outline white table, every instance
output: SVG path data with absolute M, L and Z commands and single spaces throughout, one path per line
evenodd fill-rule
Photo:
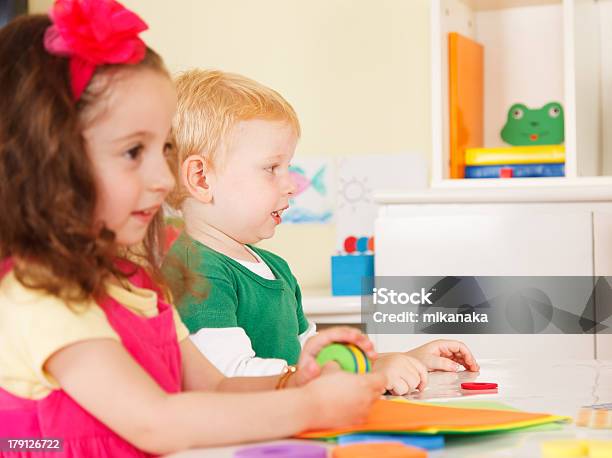
M 456 400 L 461 397 L 460 382 L 475 380 L 495 382 L 499 384 L 498 394 L 475 395 L 461 398 L 473 400 L 495 400 L 526 411 L 564 415 L 574 417 L 580 406 L 612 402 L 612 361 L 598 361 L 566 360 L 558 359 L 561 355 L 551 355 L 551 360 L 544 361 L 496 360 L 481 361 L 482 370 L 479 374 L 463 372 L 459 373 L 431 373 L 429 386 L 422 394 L 416 393 L 408 398 L 426 400 Z M 523 458 L 540 457 L 540 444 L 546 440 L 583 438 L 612 440 L 612 430 L 596 430 L 568 425 L 557 431 L 546 431 L 518 432 L 480 436 L 465 436 L 447 443 L 446 448 L 428 453 L 430 458 L 445 457 L 518 457 Z M 235 451 L 246 445 L 242 446 L 192 450 L 172 455 L 173 458 L 211 458 L 232 457 Z

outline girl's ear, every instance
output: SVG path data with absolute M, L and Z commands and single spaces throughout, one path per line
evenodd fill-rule
M 180 176 L 182 184 L 185 186 L 191 197 L 203 203 L 211 203 L 213 197 L 210 178 L 213 171 L 208 167 L 206 160 L 202 157 L 197 155 L 189 155 L 183 162 Z

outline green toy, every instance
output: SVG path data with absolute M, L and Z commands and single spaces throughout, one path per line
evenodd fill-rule
M 371 367 L 371 362 L 364 352 L 358 347 L 352 344 L 333 343 L 323 348 L 317 356 L 316 360 L 319 365 L 323 366 L 331 361 L 335 361 L 343 370 L 348 372 L 362 374 L 370 371 Z
M 508 112 L 506 123 L 501 132 L 502 139 L 507 143 L 514 146 L 537 145 L 551 145 L 564 143 L 564 113 L 562 105 L 557 102 L 551 102 L 538 109 L 531 109 L 521 103 L 512 105 Z

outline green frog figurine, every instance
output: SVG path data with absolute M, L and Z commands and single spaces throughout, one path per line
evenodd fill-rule
M 507 143 L 514 146 L 537 145 L 552 145 L 564 143 L 564 114 L 562 105 L 557 102 L 551 102 L 538 109 L 531 109 L 523 104 L 516 104 L 512 105 L 508 112 L 506 123 L 501 132 L 502 139 Z

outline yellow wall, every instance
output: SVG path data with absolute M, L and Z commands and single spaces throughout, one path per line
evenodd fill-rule
M 298 148 L 298 155 L 329 155 L 418 151 L 430 156 L 429 15 L 429 0 L 123 0 L 124 4 L 142 16 L 152 29 L 143 35 L 148 44 L 161 54 L 172 72 L 198 67 L 209 67 L 242 73 L 275 88 L 293 104 L 302 122 L 303 136 Z M 329 284 L 329 259 L 335 242 L 333 225 L 320 226 L 281 226 L 275 238 L 261 245 L 285 256 L 305 289 L 322 288 Z M 32 12 L 46 11 L 52 2 L 48 0 L 30 0 Z
M 48 9 L 53 2 L 50 0 L 28 0 L 29 11 L 32 13 L 46 13 Z

